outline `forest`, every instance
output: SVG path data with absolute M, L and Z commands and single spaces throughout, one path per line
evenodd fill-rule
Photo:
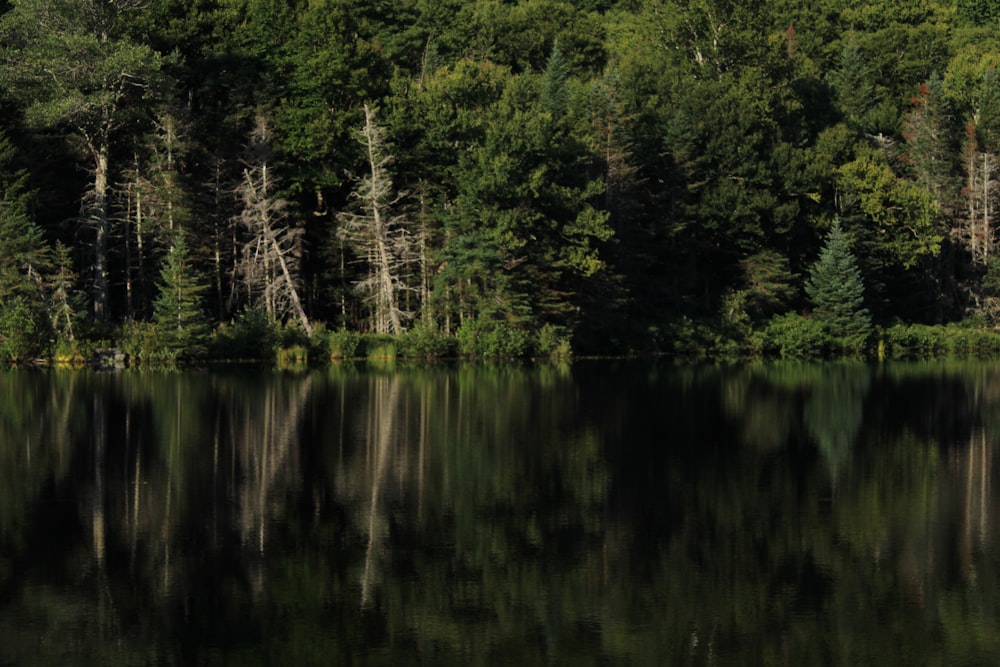
M 267 356 L 285 348 L 343 357 L 383 348 L 407 356 L 529 357 L 607 354 L 766 356 L 1000 354 L 1000 268 L 994 219 L 1000 200 L 1000 3 L 996 0 L 517 0 L 0 0 L 0 360 L 74 359 L 111 346 L 135 359 Z

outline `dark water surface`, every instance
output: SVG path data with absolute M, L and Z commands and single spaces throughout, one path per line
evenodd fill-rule
M 760 366 L 720 369 L 681 369 L 648 363 L 579 362 L 571 368 L 495 369 L 479 367 L 381 372 L 336 368 L 300 375 L 259 372 L 112 373 L 0 371 L 0 665 L 628 664 L 647 665 L 1000 665 L 1000 565 L 997 445 L 1000 440 L 1000 365 Z

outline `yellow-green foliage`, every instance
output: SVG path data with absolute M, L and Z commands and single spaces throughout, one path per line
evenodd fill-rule
M 276 357 L 276 364 L 279 369 L 288 370 L 301 370 L 308 366 L 309 359 L 308 348 L 303 345 L 294 345 L 294 346 L 278 350 Z
M 897 324 L 884 330 L 881 340 L 884 345 L 886 359 L 926 359 L 942 357 L 1000 357 L 1000 334 L 985 328 L 958 325 L 936 326 L 920 324 Z

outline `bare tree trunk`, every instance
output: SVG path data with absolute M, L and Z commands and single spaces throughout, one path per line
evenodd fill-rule
M 296 289 L 282 249 L 272 238 L 272 245 L 274 246 L 275 256 L 280 267 L 284 280 L 288 287 L 288 295 L 292 302 L 293 306 L 306 333 L 311 336 L 313 332 L 312 327 L 302 305 Z
M 379 137 L 374 121 L 373 112 L 367 103 L 364 107 L 365 115 L 365 126 L 363 133 L 366 141 L 372 187 L 370 191 L 369 205 L 374 234 L 378 280 L 377 285 L 379 302 L 388 321 L 388 328 L 395 336 L 402 332 L 402 328 L 399 318 L 393 277 L 391 273 L 391 258 L 386 243 L 388 232 L 383 216 L 384 203 L 379 196 L 380 190 L 376 185 L 384 181 L 386 176 L 382 173 L 383 161 L 377 156 Z
M 127 195 L 124 220 L 124 228 L 123 232 L 125 256 L 125 271 L 126 305 L 127 313 L 129 318 L 135 318 L 133 275 L 133 264 L 130 222 L 129 217 L 133 209 L 133 200 L 139 201 L 139 191 L 134 182 L 130 182 L 127 187 Z M 139 210 L 137 205 L 136 210 L 137 215 Z
M 348 241 L 359 256 L 367 257 L 368 277 L 358 285 L 370 295 L 372 329 L 378 333 L 400 334 L 403 330 L 403 319 L 410 316 L 400 307 L 399 292 L 406 289 L 404 267 L 414 259 L 413 240 L 407 237 L 404 230 L 405 218 L 390 213 L 403 195 L 393 192 L 392 183 L 386 168 L 393 158 L 385 154 L 385 131 L 375 122 L 375 112 L 369 105 L 365 105 L 365 123 L 359 134 L 360 141 L 365 148 L 368 160 L 368 174 L 353 195 L 360 201 L 360 213 L 342 213 L 337 217 L 343 225 L 339 233 L 341 238 Z
M 290 314 L 298 318 L 307 334 L 312 336 L 313 328 L 304 310 L 296 285 L 297 259 L 294 255 L 297 249 L 296 238 L 300 231 L 286 224 L 285 201 L 272 196 L 278 185 L 269 171 L 267 156 L 269 152 L 269 129 L 263 118 L 259 118 L 248 149 L 251 154 L 249 164 L 244 170 L 244 178 L 239 190 L 243 201 L 243 209 L 239 218 L 251 235 L 250 242 L 244 247 L 243 275 L 249 291 L 256 287 L 271 320 L 275 320 L 281 314 Z
M 981 172 L 982 188 L 982 241 L 981 252 L 983 264 L 988 264 L 992 248 L 991 215 L 991 201 L 992 197 L 994 164 L 993 156 L 985 151 L 982 155 L 983 163 Z
M 94 153 L 95 165 L 93 201 L 91 216 L 96 231 L 94 245 L 94 258 L 93 313 L 99 320 L 107 319 L 110 301 L 107 259 L 108 238 L 110 231 L 110 220 L 108 208 L 108 147 L 105 142 L 95 147 Z

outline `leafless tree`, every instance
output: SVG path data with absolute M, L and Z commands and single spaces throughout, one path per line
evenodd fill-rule
M 395 192 L 388 168 L 393 159 L 387 152 L 385 128 L 376 123 L 377 110 L 365 104 L 365 123 L 357 135 L 366 153 L 368 173 L 359 180 L 353 196 L 357 202 L 357 210 L 338 213 L 340 236 L 367 266 L 367 275 L 356 284 L 370 304 L 372 328 L 376 333 L 402 333 L 404 324 L 413 314 L 402 309 L 400 294 L 410 289 L 406 281 L 410 268 L 420 257 L 420 237 L 411 232 L 405 216 L 394 212 L 406 193 Z
M 298 290 L 301 229 L 291 225 L 288 220 L 287 201 L 276 196 L 279 183 L 270 165 L 271 130 L 265 118 L 258 114 L 248 147 L 242 182 L 236 190 L 242 205 L 238 218 L 247 233 L 248 240 L 243 247 L 241 274 L 247 290 L 252 298 L 263 304 L 269 317 L 274 321 L 287 316 L 297 317 L 307 334 L 311 335 L 313 329 L 301 303 Z

